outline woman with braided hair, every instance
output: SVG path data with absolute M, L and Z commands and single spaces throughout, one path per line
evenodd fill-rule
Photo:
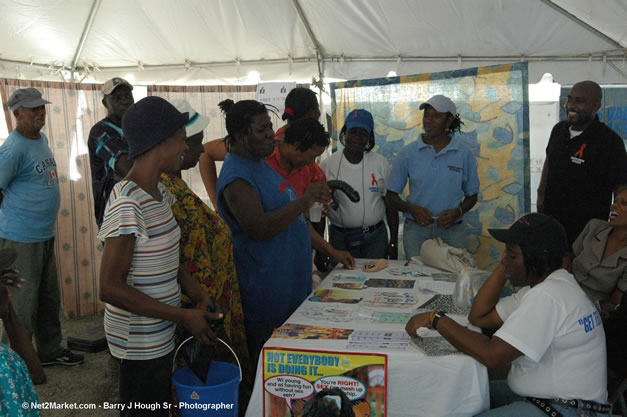
M 225 140 L 228 152 L 218 180 L 217 193 L 218 211 L 232 230 L 235 262 L 240 284 L 249 351 L 252 361 L 257 360 L 262 346 L 271 335 L 303 301 L 311 291 L 311 238 L 309 224 L 304 215 L 315 202 L 329 204 L 331 191 L 325 182 L 311 183 L 302 196 L 298 197 L 294 188 L 266 162 L 265 158 L 273 152 L 276 144 L 275 135 L 266 105 L 253 100 L 245 100 L 235 103 L 231 100 L 225 100 L 219 104 L 226 116 L 226 126 L 228 134 Z
M 405 218 L 403 243 L 407 260 L 420 254 L 422 243 L 426 240 L 438 237 L 451 246 L 463 249 L 466 245 L 465 226 L 463 220 L 464 214 L 473 208 L 477 201 L 479 186 L 476 161 L 470 149 L 454 132 L 459 132 L 462 123 L 452 100 L 442 95 L 436 95 L 420 105 L 420 110 L 424 109 L 423 124 L 425 133 L 421 134 L 416 141 L 405 146 L 398 154 L 392 166 L 386 197 L 391 206 L 404 213 Z M 405 202 L 399 196 L 403 192 L 409 180 L 409 194 Z

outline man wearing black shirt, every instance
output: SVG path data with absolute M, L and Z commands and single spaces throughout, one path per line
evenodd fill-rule
M 133 86 L 127 81 L 116 76 L 104 83 L 102 90 L 104 96 L 102 102 L 107 110 L 107 117 L 95 124 L 90 131 L 88 142 L 92 180 L 92 188 L 94 199 L 95 215 L 98 226 L 102 223 L 103 215 L 109 195 L 114 185 L 127 174 L 132 166 L 132 161 L 128 160 L 128 146 L 123 137 L 121 126 L 122 118 L 127 109 L 134 103 L 132 92 Z
M 590 219 L 595 218 L 607 220 L 612 199 L 612 190 L 619 183 L 627 168 L 627 163 L 624 143 L 618 135 L 599 120 L 596 114 L 601 105 L 602 91 L 599 85 L 592 81 L 583 81 L 574 85 L 569 93 L 566 105 L 567 119 L 554 126 L 546 150 L 546 157 L 543 168 L 537 199 L 538 211 L 555 217 L 565 228 L 571 245 Z

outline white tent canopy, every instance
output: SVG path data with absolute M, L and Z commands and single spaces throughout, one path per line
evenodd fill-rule
M 45 80 L 103 81 L 115 75 L 126 77 L 139 84 L 253 84 L 259 81 L 285 80 L 310 81 L 322 73 L 326 80 L 385 77 L 391 70 L 400 75 L 431 72 L 525 60 L 529 62 L 530 82 L 536 82 L 546 72 L 551 72 L 558 83 L 567 84 L 589 78 L 604 84 L 625 84 L 627 80 L 625 61 L 627 42 L 627 0 L 227 0 L 21 0 L 0 0 L 0 24 L 3 28 L 0 38 L 0 77 Z

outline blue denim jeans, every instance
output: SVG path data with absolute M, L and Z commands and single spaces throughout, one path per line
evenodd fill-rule
M 339 250 L 346 250 L 350 252 L 353 257 L 358 258 L 379 259 L 385 257 L 385 253 L 388 243 L 388 237 L 386 225 L 385 224 L 370 232 L 364 233 L 364 238 L 362 244 L 358 246 L 349 247 L 347 239 L 344 232 L 333 226 L 329 227 L 329 239 L 332 246 Z
M 494 380 L 490 382 L 490 391 L 491 409 L 476 415 L 478 417 L 509 417 L 514 416 L 537 417 L 546 417 L 545 413 L 524 398 L 514 393 L 509 387 L 506 380 Z M 560 413 L 565 417 L 571 417 L 584 416 L 588 417 L 605 416 L 610 416 L 610 414 L 604 414 L 581 410 L 577 415 L 577 408 L 571 408 L 551 403 L 551 407 Z
M 406 218 L 404 223 L 403 234 L 403 242 L 406 259 L 409 260 L 412 256 L 416 256 L 420 255 L 420 251 L 423 241 L 439 237 L 446 243 L 451 246 L 458 248 L 466 248 L 466 236 L 464 222 L 455 225 L 448 229 L 439 228 L 435 224 L 424 227 L 420 226 L 413 221 Z

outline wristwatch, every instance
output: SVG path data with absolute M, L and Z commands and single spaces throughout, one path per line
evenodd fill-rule
M 440 311 L 435 313 L 432 323 L 432 328 L 437 330 L 437 324 L 440 318 L 441 318 L 447 315 L 446 314 L 444 311 Z

